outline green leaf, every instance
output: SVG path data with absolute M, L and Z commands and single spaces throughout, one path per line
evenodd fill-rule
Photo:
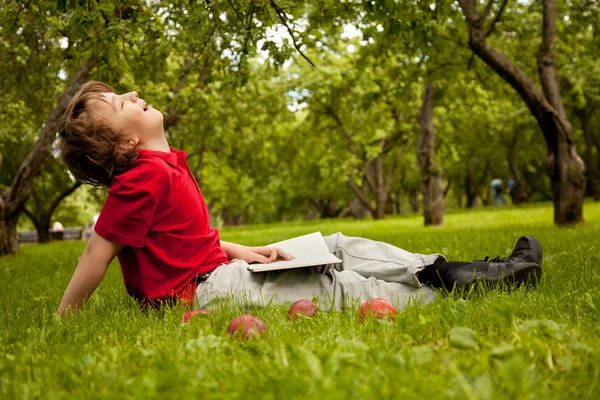
M 478 344 L 476 340 L 476 332 L 469 328 L 463 327 L 454 327 L 450 332 L 450 341 L 451 345 L 457 348 L 466 349 L 474 349 L 478 348 Z
M 494 398 L 494 384 L 488 373 L 484 373 L 484 374 L 477 378 L 473 384 L 473 387 L 478 399 L 490 399 Z
M 311 351 L 304 347 L 298 347 L 295 351 L 299 359 L 302 360 L 313 377 L 313 378 L 320 379 L 323 375 L 323 371 L 321 362 L 319 358 Z
M 114 10 L 114 3 L 109 1 L 98 2 L 98 9 L 107 12 L 113 12 Z
M 515 347 L 510 344 L 506 343 L 502 343 L 494 348 L 491 353 L 492 356 L 500 358 L 503 358 L 511 354 L 516 350 Z
M 419 365 L 423 365 L 429 363 L 433 358 L 433 353 L 431 349 L 426 345 L 420 345 L 422 346 L 417 346 L 412 349 L 412 360 L 414 364 Z

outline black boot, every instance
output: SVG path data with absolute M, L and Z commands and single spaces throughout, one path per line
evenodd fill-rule
M 494 285 L 498 284 L 502 282 L 509 284 L 520 285 L 524 283 L 528 283 L 534 286 L 541 276 L 542 271 L 540 265 L 532 262 L 523 262 L 504 260 L 500 260 L 496 262 L 477 261 L 457 268 L 448 270 L 445 277 L 441 277 L 445 286 L 451 288 L 456 287 L 468 289 L 474 284 L 478 282 L 483 282 Z
M 477 260 L 471 263 L 463 262 L 447 262 L 440 258 L 435 263 L 419 273 L 418 277 L 421 282 L 430 284 L 435 287 L 451 290 L 455 287 L 468 289 L 471 285 L 479 281 L 488 283 L 493 285 L 502 282 L 518 285 L 525 283 L 535 285 L 541 276 L 542 249 L 540 243 L 534 238 L 530 236 L 523 236 L 518 240 L 512 253 L 508 258 L 502 259 L 498 257 L 491 260 L 487 257 L 483 260 Z
M 532 262 L 541 266 L 542 262 L 542 253 L 543 255 L 541 244 L 534 237 L 530 236 L 521 236 L 518 240 L 512 253 L 506 260 L 508 261 L 527 262 Z

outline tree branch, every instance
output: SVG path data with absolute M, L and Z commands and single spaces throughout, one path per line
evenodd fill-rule
M 460 47 L 461 47 L 469 49 L 469 48 L 468 44 L 458 39 L 443 35 L 444 34 L 437 34 L 437 37 L 443 40 L 449 41 L 456 44 Z
M 316 97 L 312 98 L 323 107 L 325 114 L 326 114 L 333 118 L 337 126 L 341 129 L 344 136 L 347 139 L 348 143 L 349 150 L 353 156 L 357 154 L 355 145 L 351 134 L 347 130 L 340 117 L 337 113 L 330 105 L 321 101 Z
M 446 187 L 444 190 L 443 197 L 445 198 L 451 187 L 451 180 L 448 179 Z
M 465 16 L 467 25 L 471 27 L 472 22 L 479 19 L 479 17 L 477 13 L 475 0 L 458 0 L 459 3 L 462 9 Z
M 79 67 L 76 73 L 69 84 L 60 97 L 58 103 L 49 116 L 31 151 L 26 157 L 20 166 L 13 180 L 8 197 L 6 212 L 6 216 L 16 216 L 17 211 L 20 210 L 27 199 L 30 195 L 33 187 L 33 180 L 38 173 L 45 158 L 51 151 L 58 127 L 59 120 L 65 111 L 69 102 L 82 85 L 87 81 L 91 67 L 89 62 L 85 60 Z
M 293 31 L 287 23 L 287 17 L 284 12 L 280 7 L 274 0 L 270 0 L 270 4 L 274 9 L 279 18 L 289 32 L 291 39 L 293 44 L 296 49 L 301 55 L 311 66 L 316 68 L 316 66 L 300 49 L 293 35 Z
M 36 218 L 35 214 L 34 214 L 26 207 L 23 208 L 23 213 L 30 219 L 37 229 L 39 224 Z
M 366 197 L 361 188 L 357 186 L 355 182 L 354 183 L 351 177 L 348 181 L 348 184 L 352 190 L 359 200 L 368 211 L 372 214 L 373 214 L 375 210 L 374 209 L 372 205 Z
M 76 182 L 68 188 L 63 192 L 54 200 L 50 206 L 47 211 L 47 214 L 50 216 L 54 213 L 55 209 L 59 206 L 63 199 L 65 198 L 71 194 L 83 184 L 80 182 Z
M 240 56 L 240 60 L 238 64 L 238 71 L 241 71 L 242 63 L 243 65 L 244 56 L 246 55 L 247 51 L 247 46 L 249 41 L 252 34 L 251 32 L 252 26 L 252 19 L 254 12 L 254 3 L 251 3 L 249 14 L 249 19 L 248 26 L 244 25 L 246 29 L 247 33 L 244 43 L 241 55 Z
M 459 0 L 462 9 L 469 29 L 469 43 L 474 53 L 491 68 L 503 79 L 512 86 L 526 103 L 533 116 L 537 119 L 540 124 L 544 124 L 544 112 L 548 110 L 552 110 L 552 106 L 545 97 L 541 90 L 536 86 L 532 79 L 528 76 L 519 68 L 504 54 L 497 51 L 486 42 L 483 30 L 483 26 L 477 14 L 472 7 L 473 3 L 468 0 Z
M 36 209 L 40 212 L 44 210 L 43 205 L 40 198 L 37 194 L 37 192 L 35 188 L 35 186 L 33 186 L 32 189 L 31 196 L 33 199 L 34 200 Z
M 235 7 L 231 0 L 228 0 L 228 4 L 229 3 L 231 7 L 234 11 L 238 20 L 245 26 L 245 25 L 244 21 L 242 17 L 239 13 L 239 12 Z
M 488 28 L 488 29 L 485 34 L 485 38 L 486 37 L 490 36 L 494 29 L 496 25 L 500 20 L 504 10 L 508 2 L 508 0 L 504 0 L 502 3 L 498 12 L 495 16 L 494 19 Z
M 537 61 L 540 79 L 544 93 L 546 98 L 555 110 L 561 119 L 566 120 L 566 113 L 562 101 L 554 64 L 554 47 L 556 36 L 556 0 L 543 0 L 543 14 L 542 37 Z
M 487 18 L 493 7 L 495 0 L 488 0 L 488 1 L 485 8 L 483 13 L 480 18 L 483 23 Z
M 175 87 L 174 92 L 177 95 L 187 82 L 187 78 L 199 55 L 203 54 L 207 44 L 214 33 L 216 25 L 214 25 L 209 37 L 203 46 L 200 54 L 196 54 L 193 48 L 189 48 L 184 70 L 180 75 L 179 79 Z M 171 106 L 164 112 L 163 129 L 166 131 L 177 124 L 189 108 L 189 105 L 185 110 L 176 106 Z M 200 73 L 200 77 L 197 85 L 202 89 L 205 87 L 208 77 L 208 71 L 211 65 L 211 58 L 209 54 L 207 57 Z
M 26 1 L 22 1 L 19 5 L 19 8 L 15 18 L 12 24 L 11 25 L 11 29 L 17 22 L 19 17 L 22 10 L 28 7 L 30 2 L 31 1 L 24 2 Z M 24 4 L 27 3 L 26 5 Z
M 385 192 L 388 193 L 390 191 L 393 178 L 393 175 L 397 167 L 400 160 L 405 152 L 407 148 L 408 142 L 408 140 L 406 140 L 401 148 L 398 149 L 398 152 L 392 163 L 392 165 L 389 170 L 388 173 L 386 180 L 385 187 Z
M 368 168 L 366 165 L 363 171 L 363 175 L 364 179 L 368 186 L 370 191 L 375 195 L 377 194 L 375 183 L 374 183 L 372 178 L 369 174 L 373 161 L 375 161 L 381 156 L 379 156 L 373 160 L 371 160 L 367 161 Z
M 382 150 L 381 154 L 386 154 L 394 148 L 398 143 L 402 142 L 407 143 L 408 141 L 408 136 L 405 131 L 400 131 L 395 134 L 395 135 L 388 139 L 386 139 L 382 147 Z

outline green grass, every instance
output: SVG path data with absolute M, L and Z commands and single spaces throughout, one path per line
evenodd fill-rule
M 445 227 L 423 228 L 419 215 L 375 221 L 330 220 L 222 229 L 222 239 L 255 246 L 318 230 L 327 235 L 336 231 L 386 241 L 417 253 L 440 252 L 455 260 L 508 254 L 520 234 L 536 235 L 544 247 L 543 279 L 535 290 L 497 291 L 475 291 L 464 298 L 454 295 L 427 305 L 412 305 L 392 323 L 379 322 L 359 323 L 354 311 L 327 313 L 295 323 L 287 321 L 285 306 L 256 309 L 223 305 L 214 311 L 215 325 L 206 327 L 201 323 L 179 324 L 183 309 L 177 308 L 143 314 L 126 294 L 117 264 L 113 265 L 101 286 L 76 320 L 63 322 L 54 313 L 85 244 L 76 241 L 23 246 L 20 255 L 0 258 L 0 394 L 7 399 L 33 398 L 64 399 L 103 398 L 185 399 L 196 398 L 361 398 L 451 398 L 464 399 L 511 398 L 600 398 L 600 261 L 598 247 L 600 232 L 600 204 L 586 203 L 586 225 L 562 230 L 552 226 L 552 210 L 549 204 L 448 213 Z M 260 340 L 244 342 L 230 339 L 224 332 L 229 321 L 238 314 L 252 312 L 269 324 L 268 333 Z

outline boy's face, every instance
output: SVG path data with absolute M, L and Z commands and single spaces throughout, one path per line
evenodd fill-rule
M 163 122 L 163 116 L 161 112 L 146 104 L 144 100 L 140 99 L 135 91 L 123 94 L 107 93 L 103 94 L 105 102 L 98 101 L 94 106 L 99 113 L 105 118 L 113 129 L 118 132 L 121 131 L 126 133 L 132 137 L 138 147 L 142 147 L 151 140 L 164 137 Z

